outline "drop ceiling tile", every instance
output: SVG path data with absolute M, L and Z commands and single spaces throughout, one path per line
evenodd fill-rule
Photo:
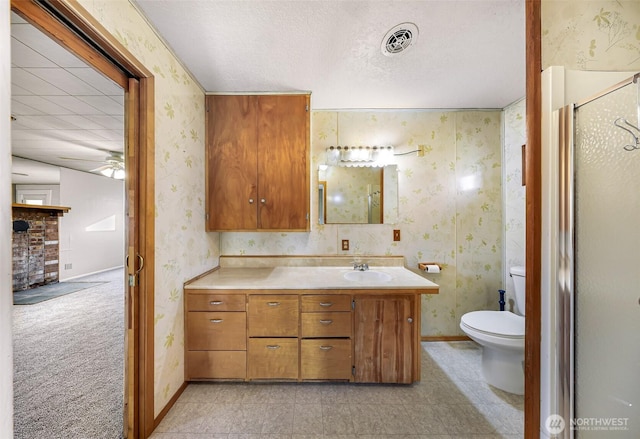
M 101 110 L 105 114 L 109 115 L 124 116 L 124 110 L 123 106 L 118 104 L 107 96 L 97 96 L 78 96 L 78 98 L 84 102 L 92 106 Z
M 12 87 L 14 84 L 25 90 L 28 90 L 31 94 L 43 96 L 50 96 L 65 95 L 65 92 L 46 81 L 34 75 L 22 68 L 11 68 L 12 79 L 11 77 Z
M 11 40 L 11 56 L 12 66 L 21 67 L 58 67 L 53 62 L 27 46 L 13 38 Z
M 104 138 L 105 140 L 118 141 L 122 142 L 124 138 L 124 134 L 123 130 L 94 130 L 93 132 L 98 134 Z
M 81 60 L 30 24 L 11 24 L 11 35 L 16 39 L 61 67 L 86 67 L 86 63 Z
M 96 89 L 65 70 L 58 68 L 31 68 L 27 70 L 34 75 L 62 90 L 70 95 L 76 96 L 95 95 L 100 94 Z
M 19 86 L 15 84 L 11 84 L 11 93 L 12 97 L 19 96 L 33 96 L 34 94 L 30 91 Z
M 57 118 L 72 124 L 77 127 L 84 130 L 100 130 L 104 128 L 99 124 L 87 118 L 80 115 L 61 115 Z
M 65 69 L 71 74 L 75 76 L 90 85 L 102 94 L 109 95 L 124 95 L 124 90 L 117 84 L 108 78 L 99 73 L 92 68 L 88 67 L 82 68 L 71 68 Z
M 32 115 L 44 114 L 43 110 L 38 110 L 37 108 L 23 103 L 16 99 L 17 98 L 12 97 L 11 104 L 11 113 L 13 116 Z
M 56 104 L 69 110 L 71 113 L 85 116 L 92 115 L 102 115 L 104 114 L 101 110 L 90 105 L 73 96 L 51 96 L 46 98 Z
M 13 126 L 17 129 L 49 129 L 53 130 L 64 129 L 71 129 L 75 128 L 73 125 L 61 120 L 54 116 L 46 115 L 32 115 L 30 116 L 21 116 L 20 118 L 13 122 Z
M 11 12 L 11 24 L 24 23 L 28 23 L 24 19 L 14 12 Z
M 86 118 L 98 124 L 107 129 L 123 129 L 124 125 L 124 120 L 120 117 L 116 117 L 105 115 L 85 115 Z
M 28 96 L 12 95 L 12 100 L 35 109 L 41 110 L 41 113 L 32 113 L 35 114 L 39 114 L 43 113 L 52 115 L 56 115 L 73 114 L 69 109 L 62 107 L 51 101 L 42 97 L 38 96 Z

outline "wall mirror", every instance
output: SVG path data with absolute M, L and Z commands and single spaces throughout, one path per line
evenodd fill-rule
M 319 224 L 396 224 L 398 217 L 398 173 L 396 165 L 389 165 L 382 167 L 349 167 L 320 165 L 318 172 L 318 202 Z

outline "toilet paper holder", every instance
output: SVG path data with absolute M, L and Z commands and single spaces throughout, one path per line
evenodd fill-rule
M 443 267 L 439 264 L 434 262 L 422 262 L 418 264 L 419 269 L 424 271 L 428 273 L 439 273 L 441 272 Z

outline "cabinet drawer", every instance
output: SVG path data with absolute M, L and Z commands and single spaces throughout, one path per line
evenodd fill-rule
M 246 379 L 246 351 L 187 351 L 187 379 Z
M 351 337 L 351 312 L 324 312 L 322 313 L 303 313 L 301 318 L 302 328 L 302 337 Z
M 351 340 L 346 339 L 307 339 L 301 341 L 301 379 L 351 379 L 352 363 L 352 357 Z
M 245 311 L 245 295 L 242 294 L 236 295 L 202 294 L 187 294 L 186 301 L 187 311 Z
M 253 379 L 298 379 L 298 338 L 254 338 L 249 340 L 248 347 L 248 378 Z
M 301 306 L 302 312 L 316 312 L 339 311 L 351 311 L 351 296 L 347 295 L 304 295 L 301 299 Z
M 249 323 L 249 336 L 268 337 L 298 337 L 298 322 L 299 308 L 297 295 L 253 295 L 249 297 L 248 315 Z
M 242 312 L 189 312 L 187 315 L 187 350 L 246 350 L 246 313 Z

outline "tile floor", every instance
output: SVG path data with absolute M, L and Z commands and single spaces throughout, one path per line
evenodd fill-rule
M 422 382 L 411 385 L 375 385 L 323 383 L 200 383 L 190 384 L 153 434 L 150 439 L 247 439 L 260 438 L 283 439 L 371 439 L 375 438 L 460 439 L 523 438 L 523 397 L 510 394 L 491 387 L 483 382 L 480 370 L 481 348 L 473 342 L 422 342 Z

